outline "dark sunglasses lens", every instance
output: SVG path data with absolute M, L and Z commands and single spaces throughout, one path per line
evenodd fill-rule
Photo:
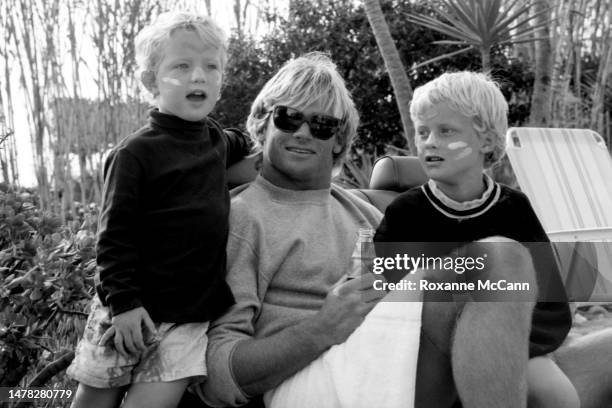
M 325 140 L 329 139 L 334 136 L 338 128 L 339 124 L 339 120 L 335 118 L 321 115 L 315 115 L 311 120 L 309 124 L 312 135 L 317 138 Z
M 313 124 L 310 128 L 312 136 L 319 139 L 326 140 L 327 140 L 334 136 L 335 130 L 335 128 L 323 127 L 317 127 Z
M 275 126 L 282 131 L 290 132 L 294 132 L 298 130 L 306 120 L 302 112 L 292 108 L 284 106 L 275 106 L 273 113 L 273 121 Z M 315 138 L 326 140 L 334 136 L 340 123 L 338 119 L 330 116 L 320 115 L 314 115 L 308 122 L 311 133 Z
M 297 131 L 304 121 L 304 118 L 302 113 L 294 109 L 282 106 L 277 106 L 274 110 L 273 121 L 274 119 L 274 124 L 278 129 L 289 132 L 293 132 Z

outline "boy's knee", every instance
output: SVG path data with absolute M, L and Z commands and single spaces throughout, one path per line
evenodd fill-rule
M 77 390 L 71 404 L 71 408 L 113 408 L 119 406 L 127 388 L 128 387 L 106 388 L 98 388 L 79 383 Z
M 574 387 L 570 383 L 570 386 L 564 385 L 557 385 L 551 382 L 550 384 L 544 386 L 540 386 L 535 389 L 531 389 L 532 384 L 528 384 L 528 408 L 580 408 L 580 401 L 577 393 Z
M 580 408 L 580 401 L 576 389 L 569 379 L 553 361 L 546 357 L 538 357 L 529 359 L 527 380 L 528 382 L 528 408 Z
M 519 242 L 503 237 L 491 237 L 468 244 L 462 249 L 466 255 L 475 259 L 479 257 L 484 260 L 484 269 L 475 272 L 472 279 L 476 282 L 488 280 L 492 282 L 499 282 L 507 291 L 488 291 L 489 295 L 506 297 L 510 296 L 513 301 L 535 301 L 537 297 L 537 283 L 536 274 L 531 255 L 528 249 Z M 514 289 L 521 288 L 519 291 Z M 498 299 L 492 298 L 493 301 Z

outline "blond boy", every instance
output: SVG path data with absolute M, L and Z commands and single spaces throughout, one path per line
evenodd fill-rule
M 68 373 L 80 383 L 72 407 L 116 407 L 123 401 L 124 407 L 174 407 L 189 383 L 203 379 L 206 374 L 205 356 L 208 322 L 222 314 L 235 301 L 224 280 L 228 226 L 229 202 L 225 169 L 248 153 L 251 145 L 247 137 L 237 131 L 222 130 L 217 123 L 208 117 L 220 96 L 223 70 L 226 60 L 226 37 L 216 23 L 206 17 L 184 13 L 165 13 L 136 36 L 136 54 L 141 82 L 155 108 L 151 111 L 146 125 L 113 148 L 104 166 L 104 192 L 97 247 L 98 269 L 96 291 L 86 329 Z
M 374 240 L 380 242 L 410 242 L 429 243 L 432 251 L 439 250 L 438 242 L 466 243 L 499 236 L 523 243 L 548 242 L 547 237 L 526 196 L 493 180 L 483 173 L 504 155 L 504 138 L 507 128 L 508 106 L 498 86 L 485 74 L 472 72 L 445 73 L 415 90 L 411 108 L 411 116 L 414 123 L 416 143 L 419 158 L 430 180 L 425 184 L 400 195 L 388 208 Z M 578 407 L 576 391 L 565 375 L 547 355 L 555 350 L 564 340 L 571 325 L 571 317 L 567 302 L 549 300 L 562 300 L 565 296 L 557 273 L 548 288 L 540 287 L 540 301 L 535 305 L 529 343 L 529 360 L 526 371 L 527 393 L 530 407 Z M 544 270 L 555 264 L 552 256 L 543 258 L 532 253 L 538 283 L 547 281 L 540 278 Z M 459 395 L 463 399 L 470 399 L 471 395 Z M 490 327 L 491 332 L 500 328 Z M 474 394 L 486 394 L 474 390 Z

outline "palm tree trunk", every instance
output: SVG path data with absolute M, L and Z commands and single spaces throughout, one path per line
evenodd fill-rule
M 378 47 L 381 53 L 390 77 L 402 123 L 404 132 L 408 145 L 408 149 L 411 154 L 415 154 L 416 150 L 413 135 L 413 126 L 409 112 L 409 104 L 412 97 L 412 88 L 396 47 L 391 36 L 389 28 L 385 20 L 380 4 L 379 0 L 364 0 L 364 4 L 369 23 L 372 28 Z
M 204 1 L 207 14 L 208 17 L 212 17 L 212 9 L 211 0 L 206 0 Z
M 491 51 L 490 46 L 483 46 L 480 50 L 481 55 L 482 71 L 482 72 L 489 73 L 491 69 L 490 55 Z
M 551 83 L 553 54 L 552 53 L 549 27 L 546 25 L 539 30 L 539 37 L 543 38 L 535 43 L 535 76 L 531 103 L 529 123 L 532 126 L 538 126 L 545 127 L 549 125 L 551 117 L 552 91 Z M 536 0 L 534 3 L 533 12 L 536 13 L 549 9 L 549 5 L 548 0 Z M 534 24 L 540 24 L 549 21 L 550 12 L 543 13 L 535 20 Z

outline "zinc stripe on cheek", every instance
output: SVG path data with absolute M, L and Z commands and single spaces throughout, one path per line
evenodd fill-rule
M 468 147 L 466 147 L 466 148 L 459 152 L 455 158 L 455 160 L 458 160 L 463 158 L 471 154 L 473 150 L 472 148 Z
M 162 80 L 161 81 L 165 83 L 177 86 L 181 86 L 181 82 L 177 79 L 168 77 L 164 77 L 160 79 Z
M 449 143 L 447 147 L 451 150 L 456 150 L 458 149 L 467 147 L 467 143 L 462 141 L 459 141 L 455 142 Z

